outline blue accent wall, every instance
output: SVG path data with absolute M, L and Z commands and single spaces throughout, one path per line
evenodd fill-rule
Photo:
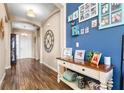
M 91 21 L 94 19 L 98 18 L 98 16 L 96 17 L 80 23 L 79 24 L 77 19 L 76 22 L 76 23 L 80 25 L 79 26 L 80 29 L 89 26 L 90 30 L 90 32 L 88 34 L 76 36 L 74 38 L 71 34 L 71 28 L 70 24 L 66 21 L 66 47 L 72 47 L 74 52 L 77 49 L 83 49 L 87 51 L 88 50 L 90 49 L 100 51 L 103 55 L 104 56 L 108 56 L 112 57 L 112 63 L 114 66 L 114 73 L 113 71 L 114 77 L 113 76 L 114 81 L 114 85 L 113 89 L 121 89 L 119 88 L 120 86 L 120 71 L 121 55 L 121 51 L 122 35 L 124 32 L 124 25 L 104 29 L 100 30 L 97 28 L 99 27 L 95 28 L 91 28 Z M 75 11 L 76 11 L 81 4 L 79 3 L 68 3 L 66 7 L 67 7 L 66 12 L 66 16 L 67 16 L 66 18 Z M 76 41 L 80 42 L 79 43 L 79 47 L 77 48 L 76 47 Z

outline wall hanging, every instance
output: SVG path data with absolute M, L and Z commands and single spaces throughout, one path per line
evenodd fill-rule
M 76 10 L 73 14 L 73 20 L 79 19 L 78 18 L 78 10 Z
M 82 35 L 85 34 L 85 31 L 83 27 L 80 31 L 81 36 Z
M 53 30 L 48 30 L 45 34 L 44 41 L 44 45 L 46 52 L 49 52 L 47 53 L 51 52 L 52 48 L 53 50 L 54 42 L 54 35 L 52 31 Z
M 93 20 L 92 19 L 91 26 L 93 28 L 97 27 L 97 19 Z
M 90 29 L 89 31 L 89 27 L 86 27 L 85 30 L 85 34 L 89 33 Z
M 80 35 L 79 27 L 80 26 L 76 25 L 72 27 L 72 36 Z
M 79 9 L 79 22 L 82 22 L 89 19 L 94 17 L 98 15 L 98 4 L 96 3 L 83 3 L 83 4 L 79 6 L 78 11 Z
M 101 29 L 115 26 L 124 24 L 124 4 L 122 3 L 100 3 L 99 6 L 99 29 Z
M 3 18 L 1 18 L 0 21 L 0 38 L 3 39 L 4 35 L 4 25 Z
M 73 15 L 69 15 L 68 18 L 68 22 L 71 22 L 73 19 Z

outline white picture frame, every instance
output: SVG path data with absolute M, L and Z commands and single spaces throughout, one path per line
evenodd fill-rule
M 71 57 L 72 57 L 72 48 L 64 48 L 63 51 L 63 56 L 64 58 Z
M 78 15 L 78 11 L 77 9 L 74 13 L 73 11 L 73 20 L 74 20 L 78 19 L 79 13 Z
M 81 36 L 82 35 L 85 34 L 85 29 L 83 27 L 80 31 Z
M 73 19 L 73 15 L 74 14 L 68 16 L 68 22 L 71 22 Z
M 91 25 L 92 29 L 93 28 L 97 27 L 97 19 L 93 19 L 95 20 L 92 20 Z
M 85 3 L 81 4 L 78 8 L 79 13 L 79 17 L 78 20 L 79 18 L 79 23 L 85 21 L 98 15 L 98 3 L 93 3 L 95 4 L 91 3 Z
M 85 34 L 89 33 L 90 29 L 89 31 L 89 27 L 86 27 L 85 30 Z
M 85 51 L 86 50 L 76 50 L 75 53 L 74 59 L 76 59 L 84 61 Z

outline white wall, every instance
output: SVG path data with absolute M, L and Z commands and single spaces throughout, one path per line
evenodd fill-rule
M 5 27 L 5 63 L 6 61 L 5 68 L 7 69 L 11 67 L 10 64 L 10 39 L 11 29 L 11 25 L 9 20 L 8 23 L 5 23 L 6 27 L 5 25 L 6 29 Z
M 5 73 L 5 68 L 10 66 L 10 38 L 11 28 L 10 23 L 6 23 L 5 20 L 6 13 L 5 9 L 4 4 L 1 4 L 0 2 L 0 18 L 3 18 L 4 20 L 3 19 L 4 23 L 4 32 L 5 30 L 4 34 L 4 38 L 2 39 L 0 39 L 0 86 L 2 81 L 2 80 Z
M 60 57 L 61 54 L 60 49 L 60 12 L 58 12 L 56 13 L 49 18 L 45 23 L 43 26 L 42 33 L 43 31 L 42 41 L 43 45 L 42 43 L 43 47 L 42 45 L 43 53 L 43 63 L 44 63 L 53 68 L 53 69 L 57 69 L 56 57 Z M 54 34 L 54 45 L 52 51 L 49 53 L 46 52 L 44 46 L 44 37 L 47 30 L 52 30 Z
M 41 41 L 40 43 L 40 38 L 41 34 L 40 36 L 40 31 L 36 31 L 35 33 L 36 39 L 35 45 L 35 49 L 36 53 L 35 51 L 36 59 L 36 60 L 40 60 L 40 47 Z

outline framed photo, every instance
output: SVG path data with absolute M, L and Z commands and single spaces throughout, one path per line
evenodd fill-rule
M 112 24 L 117 23 L 122 21 L 122 12 L 120 11 L 118 12 L 116 12 L 112 14 L 112 20 L 111 18 L 112 23 L 111 21 Z
M 75 53 L 75 57 L 73 58 L 80 60 L 84 60 L 85 50 L 76 50 Z
M 85 15 L 83 16 L 85 16 L 85 20 L 89 19 L 90 17 L 90 10 L 86 10 L 88 11 L 85 11 Z
M 102 11 L 101 9 L 102 14 L 110 13 L 109 12 L 109 4 L 108 3 L 104 3 L 103 5 L 102 3 Z
M 91 27 L 93 28 L 97 27 L 97 19 L 93 20 L 92 19 Z
M 89 33 L 89 27 L 86 27 L 85 30 L 85 34 Z
M 91 3 L 91 8 L 95 7 L 96 5 L 96 3 Z
M 105 16 L 104 15 L 101 19 L 101 26 L 105 26 L 109 24 L 110 23 L 109 19 L 109 15 Z
M 63 53 L 63 57 L 66 58 L 72 57 L 72 48 L 64 48 Z
M 71 16 L 68 16 L 68 22 L 71 22 L 73 19 L 73 15 L 69 15 Z
M 94 16 L 98 15 L 98 9 L 97 8 L 99 7 L 94 7 L 92 8 L 91 9 L 91 17 L 96 17 Z
M 84 9 L 85 11 L 84 6 L 86 5 L 82 4 L 83 5 L 79 6 L 78 11 L 79 9 L 79 22 L 85 21 L 84 20 L 85 18 L 84 13 L 85 13 Z
M 98 4 L 96 3 L 84 3 L 78 7 L 79 13 L 79 22 L 81 22 L 89 19 L 98 15 Z
M 124 17 L 124 11 L 123 13 L 124 9 L 124 3 L 99 3 L 99 29 L 102 29 L 116 26 L 121 25 L 123 25 L 124 24 L 124 20 L 123 15 Z
M 79 35 L 80 33 L 79 26 L 77 25 L 75 26 L 73 26 L 72 29 L 72 36 Z
M 73 20 L 79 19 L 78 18 L 78 10 L 74 12 L 73 15 Z
M 85 34 L 85 31 L 83 27 L 80 31 L 81 36 L 82 35 Z
M 117 10 L 121 8 L 121 3 L 111 3 L 111 11 Z
M 94 53 L 92 59 L 91 58 L 91 63 L 96 64 L 94 65 L 98 65 L 102 54 L 100 53 Z

